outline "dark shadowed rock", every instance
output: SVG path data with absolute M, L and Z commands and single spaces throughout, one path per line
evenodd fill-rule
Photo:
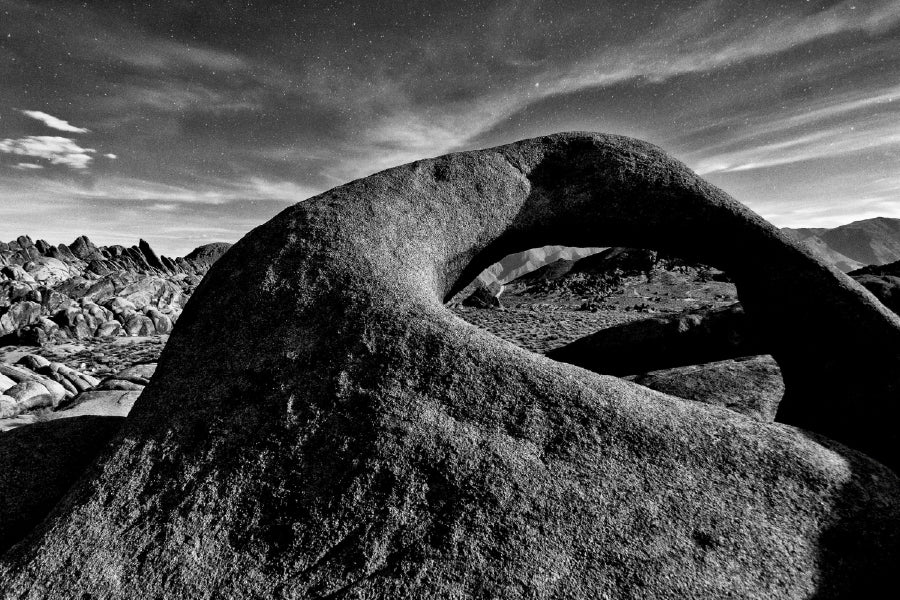
M 165 267 L 156 252 L 150 247 L 149 243 L 142 239 L 139 240 L 138 248 L 149 266 L 157 269 L 164 270 Z
M 725 409 L 676 398 L 524 351 L 460 320 L 442 303 L 502 256 L 540 245 L 656 247 L 717 264 L 736 279 L 747 314 L 772 345 L 785 375 L 788 415 L 890 463 L 895 437 L 897 357 L 900 321 L 853 281 L 823 265 L 756 215 L 649 144 L 616 136 L 561 134 L 492 149 L 425 160 L 370 176 L 296 205 L 247 235 L 214 265 L 186 307 L 150 382 L 129 416 L 113 451 L 70 491 L 38 531 L 0 559 L 0 585 L 8 598 L 470 598 L 724 598 L 872 597 L 896 578 L 900 487 L 896 473 L 860 452 L 788 425 L 759 422 Z
M 21 539 L 46 517 L 56 503 L 76 480 L 121 426 L 123 419 L 112 417 L 81 417 L 32 424 L 0 434 L 0 497 L 0 555 Z
M 162 256 L 161 261 L 165 269 L 175 273 L 178 269 L 177 265 L 173 261 L 173 260 L 166 256 Z
M 686 399 L 722 406 L 763 421 L 774 421 L 779 404 L 784 392 L 784 385 L 778 365 L 771 356 L 763 355 L 660 370 L 629 377 L 628 379 L 655 390 Z
M 186 260 L 197 263 L 205 263 L 210 265 L 214 263 L 232 247 L 232 244 L 224 242 L 215 242 L 203 245 L 196 248 L 184 257 Z
M 866 274 L 853 277 L 857 281 L 876 296 L 882 303 L 896 313 L 900 314 L 900 277 L 889 275 L 871 275 Z
M 73 242 L 68 248 L 72 255 L 86 262 L 94 260 L 102 261 L 104 258 L 97 247 L 93 244 L 87 236 L 82 235 L 77 238 Z M 61 244 L 60 249 L 64 248 Z
M 499 295 L 502 290 L 502 286 L 499 282 L 495 281 L 488 283 L 484 282 L 481 278 L 477 278 L 472 284 L 470 293 L 463 299 L 461 303 L 466 306 L 482 308 L 501 308 L 502 306 Z

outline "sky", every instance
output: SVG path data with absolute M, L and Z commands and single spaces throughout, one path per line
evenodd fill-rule
M 587 130 L 629 135 L 653 142 L 779 226 L 828 227 L 875 216 L 900 217 L 900 0 L 750 2 L 733 0 L 609 2 L 603 0 L 507 1 L 250 1 L 0 0 L 0 241 L 26 234 L 60 244 L 85 233 L 98 244 L 135 244 L 140 236 L 165 255 L 182 255 L 203 242 L 234 241 L 290 205 L 348 181 L 409 161 L 454 151 L 487 147 L 558 131 Z

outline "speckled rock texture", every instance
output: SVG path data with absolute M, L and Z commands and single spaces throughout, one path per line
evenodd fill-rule
M 664 369 L 627 377 L 627 379 L 658 391 L 682 398 L 722 406 L 764 421 L 774 421 L 777 409 L 784 392 L 784 385 L 778 365 L 771 356 L 761 355 Z
M 124 419 L 111 417 L 82 416 L 74 418 L 36 423 L 0 434 L 0 508 L 0 553 L 5 552 L 45 518 L 56 503 L 118 430 Z
M 35 532 L 0 558 L 0 587 L 9 598 L 789 598 L 869 597 L 896 578 L 900 489 L 895 472 L 858 450 L 886 461 L 896 421 L 894 385 L 900 327 L 896 318 L 851 280 L 816 261 L 761 219 L 650 144 L 615 136 L 571 133 L 412 163 L 352 182 L 288 209 L 244 238 L 214 265 L 186 307 L 160 359 L 156 373 L 116 438 L 117 448 L 89 470 Z M 725 409 L 679 399 L 524 351 L 460 320 L 441 304 L 489 265 L 511 252 L 553 243 L 574 246 L 650 246 L 703 258 L 728 270 L 738 282 L 745 308 L 772 339 L 788 386 L 782 412 L 812 431 L 752 419 Z

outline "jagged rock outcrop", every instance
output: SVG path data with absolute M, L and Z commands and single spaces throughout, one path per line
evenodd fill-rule
M 678 598 L 687 597 L 827 598 L 872 596 L 893 583 L 900 524 L 900 482 L 892 467 L 900 321 L 853 281 L 823 265 L 756 215 L 648 143 L 597 134 L 560 134 L 487 150 L 449 155 L 385 171 L 302 202 L 252 232 L 216 263 L 188 304 L 160 359 L 157 371 L 104 458 L 89 470 L 34 533 L 0 558 L 0 589 L 8 598 L 285 597 L 423 598 L 454 597 Z M 549 243 L 655 247 L 727 269 L 737 284 L 748 316 L 771 343 L 788 387 L 779 414 L 810 429 L 757 421 L 722 408 L 686 401 L 524 351 L 460 320 L 441 303 L 506 254 Z
M 32 243 L 26 235 L 0 246 L 0 306 L 0 339 L 26 344 L 40 345 L 64 338 L 114 337 L 120 335 L 141 335 L 168 334 L 179 315 L 183 304 L 210 266 L 231 244 L 219 243 L 202 246 L 191 253 L 194 257 L 173 259 L 157 255 L 145 240 L 140 240 L 139 246 L 128 248 L 121 246 L 98 247 L 85 236 L 78 237 L 70 246 L 53 246 L 42 240 Z M 126 301 L 129 307 L 111 310 L 109 305 L 118 299 Z

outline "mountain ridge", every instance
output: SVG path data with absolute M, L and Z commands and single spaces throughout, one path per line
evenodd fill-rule
M 846 272 L 852 271 L 867 265 L 883 265 L 900 260 L 900 219 L 887 217 L 875 217 L 856 221 L 832 228 L 781 228 L 782 233 L 805 245 L 822 259 Z

